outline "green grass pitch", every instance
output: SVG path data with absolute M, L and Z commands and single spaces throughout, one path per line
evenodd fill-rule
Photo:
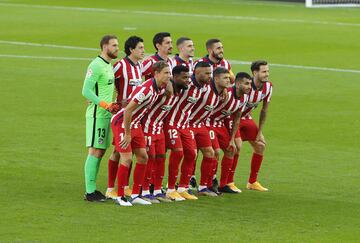
M 360 238 L 359 222 L 360 208 L 359 184 L 360 112 L 359 106 L 360 74 L 360 9 L 305 9 L 304 4 L 265 1 L 207 0 L 193 1 L 189 0 L 139 1 L 0 0 L 0 120 L 0 242 L 95 242 L 102 241 L 125 242 L 188 242 L 197 241 L 220 242 L 358 242 Z M 204 43 L 210 37 L 220 37 L 225 47 L 225 57 L 230 60 L 247 61 L 263 58 L 274 64 L 334 68 L 340 70 L 327 70 L 286 67 L 282 65 L 270 65 L 274 91 L 264 132 L 268 145 L 259 180 L 272 190 L 266 194 L 244 190 L 249 171 L 251 152 L 249 145 L 245 143 L 240 159 L 235 182 L 244 191 L 239 195 L 227 195 L 217 198 L 201 198 L 197 201 L 155 205 L 147 207 L 122 208 L 109 201 L 103 204 L 88 203 L 81 200 L 84 192 L 83 165 L 86 157 L 85 138 L 85 99 L 80 95 L 88 60 L 96 56 L 99 39 L 103 34 L 114 33 L 119 37 L 121 47 L 128 36 L 135 34 L 144 37 L 147 54 L 154 52 L 151 42 L 153 34 L 160 31 L 171 31 L 174 40 L 181 36 L 189 36 L 195 41 L 197 57 L 205 55 Z M 98 182 L 99 189 L 106 190 L 108 152 L 102 161 Z M 27 45 L 23 43 L 33 43 L 85 47 L 90 49 L 67 49 L 58 47 Z M 234 64 L 233 71 L 249 71 L 249 64 Z M 76 59 L 57 59 L 52 57 L 63 57 Z

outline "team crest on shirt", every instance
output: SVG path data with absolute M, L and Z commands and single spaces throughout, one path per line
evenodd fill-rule
M 139 93 L 136 95 L 136 99 L 141 103 L 145 100 L 145 94 L 143 93 Z
M 86 76 L 86 78 L 90 78 L 92 76 L 93 72 L 91 68 L 90 67 L 87 71 Z
M 190 103 L 196 103 L 197 102 L 197 98 L 193 97 L 189 96 L 191 97 L 188 97 L 187 101 Z
M 207 105 L 203 108 L 208 111 L 212 111 L 214 108 L 214 106 L 208 105 Z
M 99 144 L 103 144 L 104 142 L 103 138 L 99 138 L 98 141 Z
M 173 146 L 176 142 L 174 139 L 171 139 L 171 143 Z
M 172 106 L 168 105 L 165 105 L 161 106 L 161 109 L 165 111 L 170 111 L 172 108 Z

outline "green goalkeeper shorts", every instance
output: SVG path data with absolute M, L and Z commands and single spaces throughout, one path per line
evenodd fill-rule
M 101 149 L 106 149 L 110 146 L 111 138 L 110 118 L 96 118 L 86 117 L 86 146 Z

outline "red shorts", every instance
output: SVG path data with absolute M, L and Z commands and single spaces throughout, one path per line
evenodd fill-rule
M 194 135 L 190 129 L 180 129 L 169 126 L 165 126 L 164 129 L 166 143 L 166 147 L 170 149 L 181 148 L 183 148 L 183 150 L 192 150 L 196 149 L 196 143 L 195 145 Z
M 148 155 L 164 155 L 166 152 L 165 139 L 166 138 L 162 130 L 160 134 L 144 134 L 145 136 L 146 144 L 146 148 Z
M 131 131 L 131 142 L 126 149 L 122 148 L 119 144 L 120 142 L 123 138 L 125 134 L 125 130 L 122 125 L 123 121 L 121 120 L 120 120 L 115 124 L 116 119 L 113 120 L 111 124 L 114 140 L 116 152 L 117 151 L 120 153 L 132 152 L 133 149 L 142 148 L 146 149 L 145 138 L 141 125 L 137 128 L 132 128 Z
M 243 141 L 255 141 L 258 133 L 258 127 L 254 120 L 250 119 L 242 119 L 240 123 L 240 131 L 241 137 Z
M 224 123 L 225 126 L 228 131 L 228 132 L 230 135 L 232 130 L 233 124 L 233 119 L 231 118 L 225 118 Z M 236 131 L 235 138 L 239 138 L 241 137 L 240 133 L 240 129 L 239 129 Z
M 209 134 L 212 144 L 213 149 L 215 149 L 215 150 L 220 148 L 223 150 L 224 150 L 229 146 L 230 136 L 230 135 L 227 128 L 223 126 L 224 127 L 208 127 Z
M 204 126 L 203 126 L 199 128 L 190 128 L 192 131 L 193 132 L 197 147 L 198 148 L 212 147 L 212 143 L 210 137 L 208 129 Z

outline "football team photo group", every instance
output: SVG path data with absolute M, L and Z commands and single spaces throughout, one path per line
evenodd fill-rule
M 245 185 L 245 189 L 261 192 L 269 191 L 257 180 L 263 159 L 266 146 L 263 130 L 272 93 L 272 84 L 269 80 L 269 64 L 264 60 L 253 60 L 249 70 L 233 73 L 230 62 L 224 58 L 224 47 L 220 39 L 214 38 L 196 44 L 197 48 L 201 47 L 206 48 L 207 55 L 197 60 L 195 56 L 195 44 L 190 37 L 179 37 L 174 44 L 170 32 L 158 32 L 153 38 L 154 55 L 145 58 L 145 46 L 150 49 L 141 37 L 133 35 L 127 38 L 122 45 L 116 35 L 104 35 L 100 41 L 101 53 L 88 66 L 81 94 L 87 99 L 86 122 L 86 145 L 88 152 L 84 167 L 86 192 L 84 199 L 91 202 L 103 202 L 107 199 L 113 199 L 119 206 L 146 205 L 192 200 L 197 200 L 200 196 L 217 197 L 223 194 L 240 194 L 242 187 L 235 173 L 241 156 L 242 147 L 247 141 L 253 151 L 248 179 Z M 112 150 L 108 162 L 108 180 L 106 192 L 102 193 L 97 186 L 97 177 L 101 163 L 107 149 Z M 253 118 L 252 111 L 259 106 L 259 119 Z M 126 57 L 117 60 L 122 47 Z M 200 177 L 196 177 L 196 161 L 198 165 Z M 178 54 L 173 55 L 175 48 Z M 163 179 L 167 172 L 167 180 Z

